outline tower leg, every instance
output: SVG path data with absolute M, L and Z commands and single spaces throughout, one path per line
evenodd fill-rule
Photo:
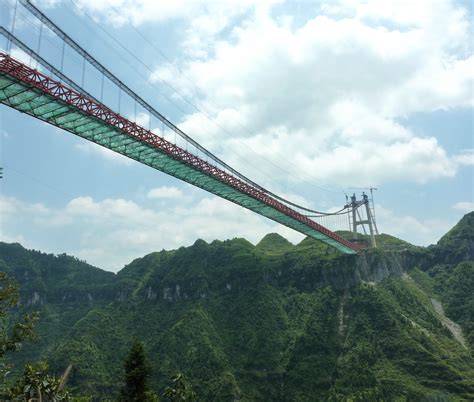
M 373 220 L 368 200 L 365 195 L 364 198 L 366 210 L 367 218 L 369 226 L 370 235 L 371 241 L 371 246 L 374 248 L 376 248 L 376 242 L 374 234 Z
M 353 238 L 356 239 L 357 239 L 357 218 L 356 214 L 357 208 L 356 197 L 354 193 L 352 197 L 351 196 L 352 216 L 352 224 Z

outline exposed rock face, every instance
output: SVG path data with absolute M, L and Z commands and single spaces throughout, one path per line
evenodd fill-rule
M 25 303 L 29 306 L 31 305 L 35 305 L 39 304 L 41 305 L 43 304 L 43 300 L 42 299 L 37 291 L 34 291 L 32 295 L 27 299 L 27 303 Z
M 406 262 L 401 253 L 393 253 L 384 256 L 372 254 L 365 254 L 352 258 L 348 258 L 346 263 L 338 267 L 331 269 L 324 273 L 324 280 L 321 286 L 332 286 L 337 289 L 345 289 L 353 287 L 362 282 L 372 282 L 377 283 L 391 276 L 401 276 L 404 270 L 410 268 L 404 265 Z
M 165 301 L 169 301 L 172 302 L 173 300 L 173 298 L 172 289 L 168 287 L 163 289 L 163 298 Z
M 274 286 L 284 288 L 290 283 L 300 290 L 309 291 L 329 286 L 339 290 L 352 288 L 360 283 L 378 283 L 389 277 L 400 277 L 404 271 L 413 267 L 418 260 L 409 254 L 397 252 L 386 253 L 371 252 L 357 256 L 342 256 L 335 258 L 329 263 L 318 260 L 314 260 L 314 265 L 301 267 L 299 261 L 290 264 L 284 268 L 269 270 L 262 268 L 257 269 L 250 275 L 233 271 L 223 271 L 221 281 L 217 282 L 205 280 L 190 280 L 186 281 L 160 284 L 158 290 L 154 291 L 152 286 L 147 285 L 142 297 L 148 300 L 157 300 L 156 293 L 161 293 L 163 301 L 173 303 L 188 300 L 206 299 L 210 291 L 218 291 L 223 288 L 228 292 L 237 293 L 249 288 L 255 288 L 260 282 Z
M 451 333 L 456 340 L 466 349 L 468 349 L 467 343 L 463 335 L 462 330 L 460 326 L 445 315 L 444 309 L 442 304 L 438 300 L 431 298 L 431 302 L 436 312 L 439 316 L 440 320 L 443 324 Z
M 150 285 L 147 289 L 146 298 L 149 300 L 154 300 L 157 298 L 157 294 Z
M 122 291 L 119 291 L 116 297 L 116 300 L 122 302 L 127 300 L 128 296 L 128 292 L 124 290 L 120 290 Z
M 175 294 L 177 298 L 178 298 L 182 297 L 180 295 L 180 286 L 177 284 L 176 283 L 175 290 Z

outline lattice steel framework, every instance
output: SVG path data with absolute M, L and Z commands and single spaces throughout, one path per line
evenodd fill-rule
M 325 243 L 347 254 L 355 254 L 360 250 L 358 245 L 352 243 L 258 189 L 144 128 L 116 113 L 104 105 L 77 91 L 29 67 L 6 54 L 0 52 L 0 102 L 15 109 L 28 114 L 116 152 L 196 186 Z

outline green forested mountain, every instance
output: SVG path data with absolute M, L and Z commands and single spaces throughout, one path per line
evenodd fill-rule
M 73 369 L 69 384 L 76 394 L 92 395 L 98 398 L 117 395 L 123 376 L 123 361 L 134 340 L 142 340 L 153 369 L 152 384 L 160 394 L 176 372 L 183 372 L 191 383 L 200 401 L 267 401 L 372 400 L 427 401 L 474 400 L 474 213 L 469 213 L 435 245 L 427 248 L 415 247 L 388 235 L 378 236 L 380 248 L 358 256 L 342 256 L 309 238 L 294 246 L 275 233 L 268 235 L 256 246 L 243 239 L 207 242 L 199 240 L 191 247 L 153 253 L 132 262 L 115 275 L 65 255 L 53 256 L 25 249 L 17 244 L 0 243 L 0 269 L 15 277 L 20 285 L 24 311 L 38 310 L 41 314 L 36 344 L 26 344 L 22 352 L 13 356 L 16 363 L 47 358 L 53 370 L 60 372 L 72 363 Z

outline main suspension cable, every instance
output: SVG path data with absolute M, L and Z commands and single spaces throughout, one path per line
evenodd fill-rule
M 286 199 L 259 185 L 230 166 L 208 150 L 202 146 L 176 126 L 163 115 L 155 109 L 132 90 L 123 82 L 113 74 L 103 65 L 99 62 L 76 42 L 28 0 L 19 0 L 21 4 L 25 7 L 37 18 L 57 35 L 66 43 L 94 67 L 105 76 L 119 88 L 133 99 L 152 115 L 158 118 L 165 125 L 199 150 L 205 155 L 219 165 L 230 172 L 237 177 L 257 189 L 286 204 L 311 213 L 321 215 L 327 215 L 327 213 L 302 206 Z M 85 93 L 84 88 L 80 92 Z

